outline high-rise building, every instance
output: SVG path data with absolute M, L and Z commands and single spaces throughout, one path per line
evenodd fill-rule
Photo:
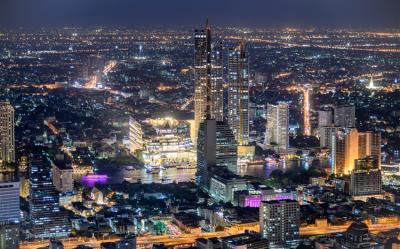
M 228 123 L 237 141 L 238 145 L 247 145 L 249 142 L 249 68 L 247 51 L 243 42 L 240 45 L 229 50 L 228 59 Z
M 143 133 L 141 124 L 132 117 L 129 117 L 129 149 L 131 153 L 135 153 L 136 151 L 144 149 L 143 148 Z
M 216 44 L 212 44 L 211 29 L 207 21 L 205 29 L 195 30 L 195 56 L 194 60 L 195 78 L 195 93 L 194 97 L 195 113 L 195 134 L 197 134 L 200 124 L 206 117 L 207 105 L 210 109 L 210 118 L 215 119 L 218 121 L 223 121 L 223 81 L 222 46 L 220 43 Z M 210 94 L 206 93 L 210 90 Z M 210 102 L 209 106 L 206 102 Z
M 20 184 L 17 176 L 13 175 L 6 174 L 2 174 L 0 177 L 0 248 L 15 249 L 19 248 L 19 240 L 20 212 L 20 202 L 19 191 Z
M 3 222 L 19 223 L 20 219 L 20 199 L 19 195 L 20 191 L 20 183 L 17 176 L 11 175 L 1 175 L 0 178 L 0 223 Z
M 335 125 L 340 127 L 349 128 L 356 127 L 355 109 L 355 105 L 346 105 L 342 106 L 336 106 L 334 112 L 334 117 Z
M 210 170 L 211 167 L 225 167 L 233 173 L 237 173 L 237 145 L 233 134 L 229 127 L 225 122 L 212 119 L 206 119 L 201 123 L 198 135 L 197 154 L 197 177 L 199 185 L 209 190 Z
M 289 148 L 289 109 L 288 104 L 280 101 L 277 105 L 269 104 L 267 106 L 267 117 L 265 139 L 265 144 L 268 146 L 272 146 L 276 145 L 280 149 L 284 150 Z
M 29 164 L 30 164 L 29 175 L 30 194 L 29 199 L 29 218 L 32 226 L 30 230 L 30 237 L 35 238 L 52 238 L 67 237 L 71 231 L 71 227 L 69 222 L 67 212 L 60 210 L 59 201 L 59 197 L 52 183 L 51 171 L 51 167 L 48 159 L 44 152 L 39 149 L 30 155 Z
M 361 159 L 367 156 L 372 156 L 376 158 L 378 163 L 378 168 L 380 168 L 381 146 L 380 132 L 358 132 L 358 130 L 354 128 L 348 128 L 346 129 L 342 129 L 338 131 L 335 140 L 335 150 L 332 152 L 335 154 L 334 159 L 334 168 L 335 174 L 342 175 L 349 175 L 354 168 L 355 162 L 357 159 Z
M 0 160 L 4 162 L 10 163 L 11 162 L 15 162 L 15 136 L 14 131 L 15 127 L 14 118 L 14 109 L 9 102 L 0 102 Z
M 312 91 L 311 85 L 305 85 L 303 89 L 303 134 L 306 136 L 310 136 L 311 134 L 311 106 L 310 101 L 311 89 Z
M 261 236 L 269 241 L 270 245 L 270 248 L 278 247 L 284 245 L 283 249 L 284 248 L 295 248 L 298 244 L 299 237 L 300 235 L 299 231 L 300 223 L 300 208 L 298 202 L 293 200 L 283 200 L 279 201 L 262 201 L 260 208 L 260 228 Z
M 355 169 L 352 171 L 350 179 L 350 193 L 354 198 L 359 199 L 365 199 L 369 197 L 377 197 L 382 195 L 382 177 L 377 158 L 372 156 L 370 156 L 365 158 L 356 160 L 355 163 Z

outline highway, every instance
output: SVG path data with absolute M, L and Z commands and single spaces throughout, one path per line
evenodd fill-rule
M 252 230 L 249 226 L 248 228 L 243 228 L 235 232 L 229 232 L 225 231 L 221 232 L 215 232 L 203 233 L 198 235 L 188 234 L 184 234 L 173 236 L 166 235 L 156 236 L 139 236 L 137 239 L 137 244 L 138 248 L 151 248 L 153 243 L 163 243 L 167 245 L 182 245 L 194 243 L 197 238 L 223 237 L 242 233 L 246 230 Z M 336 233 L 344 232 L 349 227 L 348 223 L 347 225 L 320 227 L 315 227 L 309 226 L 300 228 L 300 232 L 301 236 L 312 236 Z M 82 240 L 73 238 L 75 239 L 68 239 L 62 240 L 65 249 L 72 249 L 81 244 L 89 245 L 95 248 L 99 248 L 101 243 L 108 242 L 113 242 L 118 240 L 118 238 L 101 240 L 93 239 Z M 375 224 L 369 225 L 370 232 L 375 233 L 396 229 L 400 227 L 400 222 L 391 222 L 393 223 L 379 224 Z M 28 242 L 24 242 L 20 244 L 20 249 L 36 249 L 48 245 L 48 241 Z

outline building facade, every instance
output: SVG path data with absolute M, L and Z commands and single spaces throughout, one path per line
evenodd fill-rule
M 196 137 L 201 123 L 206 117 L 207 107 L 208 105 L 210 109 L 210 117 L 219 121 L 223 121 L 223 61 L 222 44 L 218 43 L 212 45 L 211 28 L 207 21 L 205 29 L 195 30 L 195 49 L 194 53 L 195 87 L 194 103 L 195 109 L 195 131 Z M 210 101 L 210 105 L 206 104 Z
M 276 146 L 280 149 L 285 150 L 289 148 L 289 108 L 288 104 L 280 101 L 277 105 L 269 104 L 267 106 L 267 120 L 266 124 L 265 145 L 268 146 Z
M 15 113 L 14 109 L 9 102 L 0 102 L 0 160 L 3 162 L 10 163 L 15 162 L 15 131 L 14 133 L 15 125 L 14 117 Z
M 71 227 L 69 222 L 67 212 L 60 210 L 59 201 L 59 197 L 52 183 L 51 170 L 50 163 L 43 151 L 38 150 L 30 155 L 29 164 L 30 164 L 29 175 L 29 185 L 30 189 L 29 204 L 29 218 L 32 226 L 29 232 L 31 237 L 37 239 L 67 237 L 71 231 Z
M 380 170 L 381 144 L 381 136 L 379 132 L 360 132 L 355 128 L 345 128 L 347 129 L 342 129 L 337 132 L 335 140 L 335 151 L 331 152 L 335 154 L 334 166 L 334 170 L 335 174 L 342 175 L 349 175 L 354 168 L 355 162 L 357 159 L 361 159 L 368 156 L 372 156 L 377 159 L 378 167 Z
M 224 167 L 236 174 L 238 170 L 237 165 L 237 148 L 236 141 L 232 132 L 227 124 L 222 121 L 217 121 L 213 119 L 209 120 L 208 119 L 203 121 L 200 126 L 198 138 L 197 149 L 197 181 L 199 185 L 208 190 L 210 186 L 211 168 L 216 167 Z
M 249 70 L 248 55 L 243 41 L 240 45 L 229 50 L 228 57 L 228 123 L 237 141 L 238 145 L 247 145 L 249 142 Z
M 299 234 L 300 220 L 300 208 L 298 202 L 293 200 L 283 200 L 279 201 L 263 201 L 260 207 L 260 228 L 261 236 L 269 241 L 270 245 L 270 248 L 295 248 L 298 244 L 300 233 Z
M 140 123 L 136 121 L 133 117 L 129 117 L 129 149 L 131 153 L 135 153 L 136 151 L 144 149 L 143 148 L 143 133 L 142 128 Z

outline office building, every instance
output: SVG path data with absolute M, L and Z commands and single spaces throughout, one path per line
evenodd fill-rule
M 349 128 L 356 127 L 355 109 L 355 105 L 346 105 L 342 106 L 336 106 L 334 112 L 334 119 L 335 125 L 340 127 Z
M 379 132 L 358 132 L 358 130 L 354 128 L 349 128 L 345 129 L 338 130 L 335 140 L 335 151 L 331 152 L 335 154 L 334 159 L 334 170 L 335 174 L 342 175 L 349 175 L 354 168 L 355 160 L 363 158 L 369 156 L 375 157 L 378 161 L 378 168 L 380 168 L 381 146 L 381 136 Z
M 0 248 L 15 249 L 19 248 L 19 232 L 21 215 L 20 212 L 20 199 L 19 195 L 20 191 L 20 184 L 19 180 L 17 176 L 13 174 L 0 174 Z
M 295 248 L 298 244 L 300 233 L 299 235 L 300 219 L 300 208 L 298 202 L 293 200 L 282 200 L 280 201 L 263 201 L 260 207 L 260 228 L 261 236 L 269 241 L 270 248 Z
M 267 117 L 266 126 L 265 141 L 265 145 L 274 147 L 275 145 L 279 149 L 285 150 L 289 148 L 289 109 L 288 104 L 280 101 L 277 105 L 269 104 L 267 106 Z
M 14 114 L 14 109 L 9 102 L 0 102 L 0 160 L 3 162 L 10 163 L 15 162 L 15 136 L 14 131 L 15 127 Z
M 352 171 L 350 179 L 350 194 L 356 199 L 365 200 L 370 197 L 381 198 L 383 193 L 382 186 L 382 176 L 381 172 L 379 168 L 378 159 L 372 156 L 366 158 L 355 160 L 355 169 Z
M 249 142 L 249 68 L 247 51 L 243 42 L 240 45 L 229 50 L 228 59 L 228 123 L 234 135 L 238 145 L 247 145 Z
M 225 167 L 233 173 L 237 174 L 237 148 L 236 141 L 232 132 L 229 127 L 225 122 L 212 119 L 205 119 L 200 125 L 197 147 L 197 181 L 204 189 L 209 189 L 210 179 L 210 169 L 213 167 Z
M 55 160 L 52 169 L 52 179 L 55 189 L 60 192 L 72 192 L 73 190 L 73 170 L 71 164 L 67 162 L 64 160 Z
M 20 196 L 19 198 L 20 190 L 20 183 L 18 177 L 14 175 L 8 175 L 2 174 L 0 177 L 0 223 L 20 223 Z
M 141 124 L 132 117 L 129 117 L 129 149 L 132 154 L 143 149 L 143 133 Z
M 212 44 L 211 29 L 207 21 L 205 29 L 195 30 L 195 56 L 194 60 L 195 78 L 195 93 L 194 97 L 195 113 L 195 134 L 197 135 L 200 124 L 206 117 L 206 112 L 207 102 L 210 102 L 209 106 L 210 110 L 210 118 L 215 119 L 218 121 L 223 121 L 223 77 L 222 50 L 222 46 L 220 43 Z
M 29 164 L 30 164 L 29 175 L 30 196 L 29 197 L 29 217 L 31 224 L 30 237 L 38 239 L 47 238 L 53 238 L 66 237 L 70 234 L 71 230 L 70 224 L 68 220 L 68 214 L 64 211 L 60 210 L 59 203 L 59 197 L 52 183 L 50 163 L 46 155 L 39 148 L 35 152 L 30 155 Z

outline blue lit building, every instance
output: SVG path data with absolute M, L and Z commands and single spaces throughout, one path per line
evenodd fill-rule
M 30 163 L 29 176 L 29 186 L 30 190 L 29 203 L 29 216 L 31 224 L 30 235 L 33 238 L 53 238 L 66 237 L 71 233 L 71 228 L 66 211 L 60 210 L 59 203 L 59 196 L 54 187 L 52 182 L 51 171 L 51 166 L 46 154 L 41 151 L 30 154 L 29 165 Z

